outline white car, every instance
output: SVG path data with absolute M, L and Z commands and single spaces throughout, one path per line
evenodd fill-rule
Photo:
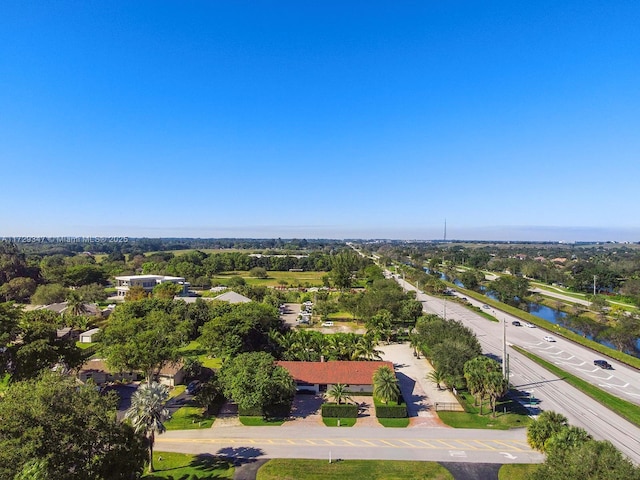
M 485 304 L 481 306 L 483 307 L 481 308 L 486 309 L 490 309 L 491 307 L 489 305 Z
M 543 339 L 547 342 L 555 342 L 556 340 L 551 336 L 545 336 Z
M 536 326 L 530 323 L 524 323 L 524 326 L 530 328 L 536 328 Z
M 334 323 L 331 321 L 327 321 L 329 322 L 324 322 L 322 323 L 322 327 L 330 327 L 334 326 Z

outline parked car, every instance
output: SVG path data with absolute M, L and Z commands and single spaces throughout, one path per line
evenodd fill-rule
M 334 325 L 334 323 L 332 321 L 322 322 L 322 327 L 333 327 Z
M 557 341 L 553 338 L 555 337 L 550 336 L 546 336 L 542 339 L 544 339 L 544 341 L 549 342 L 554 342 Z
M 528 328 L 536 328 L 536 326 L 530 323 L 524 323 L 524 326 Z
M 186 392 L 191 395 L 195 394 L 199 391 L 200 387 L 200 382 L 197 380 L 193 380 L 187 385 Z
M 603 369 L 612 370 L 613 368 L 607 361 L 603 360 L 594 360 L 594 365 Z

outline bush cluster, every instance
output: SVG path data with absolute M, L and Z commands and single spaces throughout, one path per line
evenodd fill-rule
M 324 403 L 322 406 L 322 416 L 332 418 L 357 418 L 358 414 L 358 406 L 353 404 L 343 404 L 339 405 L 334 403 Z

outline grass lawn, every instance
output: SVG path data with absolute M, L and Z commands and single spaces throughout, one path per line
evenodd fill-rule
M 173 414 L 171 419 L 165 422 L 165 426 L 167 430 L 182 430 L 191 429 L 210 428 L 215 420 L 215 417 L 211 415 L 205 415 L 203 407 L 191 406 L 184 406 L 179 409 Z
M 354 418 L 339 418 L 323 417 L 323 422 L 325 426 L 332 427 L 337 427 L 338 420 L 340 420 L 340 427 L 351 427 L 355 425 L 358 419 Z
M 169 399 L 176 397 L 182 393 L 186 390 L 186 386 L 184 385 L 178 385 L 176 386 L 170 390 L 169 395 Z
M 436 480 L 453 480 L 453 476 L 443 467 L 435 462 L 405 461 L 353 460 L 343 460 L 330 463 L 326 460 L 286 459 L 274 459 L 269 461 L 259 469 L 256 480 L 352 480 L 356 479 L 379 480 L 398 480 L 413 479 Z
M 513 348 L 545 368 L 568 383 L 585 393 L 600 403 L 634 424 L 640 427 L 640 406 L 634 404 L 613 395 L 599 388 L 594 386 L 588 382 L 565 371 L 537 356 L 514 345 Z
M 156 471 L 152 474 L 147 474 L 142 476 L 143 479 L 158 479 L 173 480 L 193 478 L 197 478 L 201 480 L 207 480 L 232 479 L 234 474 L 235 469 L 230 461 L 207 454 L 194 455 L 168 452 L 162 452 L 154 451 L 154 468 Z
M 265 419 L 260 416 L 240 416 L 239 418 L 241 423 L 245 426 L 280 426 L 286 421 L 283 419 Z
M 323 283 L 322 277 L 328 274 L 328 272 L 305 271 L 299 272 L 267 271 L 268 277 L 263 279 L 251 277 L 248 271 L 240 271 L 236 272 L 227 272 L 216 275 L 211 278 L 213 284 L 227 285 L 229 280 L 233 276 L 241 276 L 247 284 L 251 285 L 274 286 L 278 286 L 284 284 L 281 282 L 286 282 L 286 285 L 294 287 L 300 285 L 322 287 Z
M 76 347 L 82 350 L 85 350 L 90 348 L 96 345 L 96 343 L 89 343 L 76 341 Z
M 378 422 L 385 427 L 398 428 L 404 428 L 408 427 L 410 420 L 409 418 L 377 418 Z
M 462 401 L 465 412 L 453 412 L 441 411 L 437 412 L 440 419 L 446 424 L 452 427 L 457 428 L 494 429 L 504 430 L 521 427 L 526 427 L 531 421 L 527 414 L 526 409 L 518 403 L 510 399 L 506 399 L 502 401 L 498 401 L 496 407 L 496 418 L 492 417 L 491 410 L 487 401 L 483 406 L 483 416 L 479 415 L 479 407 L 474 406 L 474 401 L 472 396 L 466 392 L 462 392 L 458 396 Z
M 179 349 L 181 353 L 186 356 L 196 356 L 203 366 L 204 367 L 216 370 L 220 368 L 222 364 L 222 358 L 210 357 L 205 349 L 196 341 L 191 341 L 189 344 Z
M 526 480 L 529 474 L 531 474 L 538 468 L 538 464 L 504 464 L 500 469 L 498 473 L 498 480 Z

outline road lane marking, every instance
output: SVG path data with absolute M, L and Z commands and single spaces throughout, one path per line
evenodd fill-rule
M 360 441 L 367 444 L 371 446 L 378 446 L 378 445 L 372 442 L 367 440 L 361 439 Z
M 351 446 L 361 446 L 359 445 L 358 445 L 346 439 L 343 439 L 343 443 L 344 442 Z
M 432 444 L 423 440 L 419 439 L 417 441 L 427 446 L 427 447 L 435 449 L 436 447 Z
M 494 443 L 502 445 L 507 448 L 512 449 L 516 451 L 520 451 L 521 449 L 518 447 L 512 444 L 497 440 L 492 440 Z
M 437 442 L 442 444 L 446 446 L 446 447 L 451 449 L 455 449 L 456 447 L 447 443 L 442 440 L 436 440 Z
M 467 449 L 478 450 L 478 448 L 469 444 L 467 441 L 460 440 L 456 440 L 456 442 L 467 448 Z
M 486 449 L 495 450 L 497 450 L 497 448 L 491 447 L 492 446 L 486 444 L 479 440 L 472 440 L 472 441 L 481 445 Z

